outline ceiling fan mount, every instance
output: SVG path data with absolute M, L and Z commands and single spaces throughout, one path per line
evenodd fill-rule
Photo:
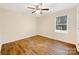
M 49 11 L 49 8 L 45 7 L 42 8 L 43 4 L 44 3 L 38 3 L 36 6 L 35 4 L 33 8 L 32 6 L 26 7 L 33 10 L 32 13 L 42 14 L 42 11 Z

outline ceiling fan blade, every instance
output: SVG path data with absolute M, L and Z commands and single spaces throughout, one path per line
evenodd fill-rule
M 30 7 L 26 7 L 30 9 L 34 9 L 36 8 Z
M 40 9 L 43 10 L 49 10 L 49 8 L 44 8 L 46 9 Z
M 33 13 L 37 12 L 35 11 L 31 12 Z

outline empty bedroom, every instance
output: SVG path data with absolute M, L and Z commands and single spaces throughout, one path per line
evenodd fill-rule
M 79 55 L 79 16 L 78 18 L 79 14 L 79 4 L 77 3 L 0 3 L 0 55 Z

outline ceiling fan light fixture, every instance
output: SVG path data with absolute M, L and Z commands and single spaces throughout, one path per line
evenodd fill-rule
M 40 14 L 40 10 L 38 10 L 34 13 L 39 14 Z

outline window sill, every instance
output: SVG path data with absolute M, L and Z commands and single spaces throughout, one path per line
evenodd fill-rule
M 55 31 L 55 32 L 60 33 L 68 33 L 68 31 L 56 30 Z

